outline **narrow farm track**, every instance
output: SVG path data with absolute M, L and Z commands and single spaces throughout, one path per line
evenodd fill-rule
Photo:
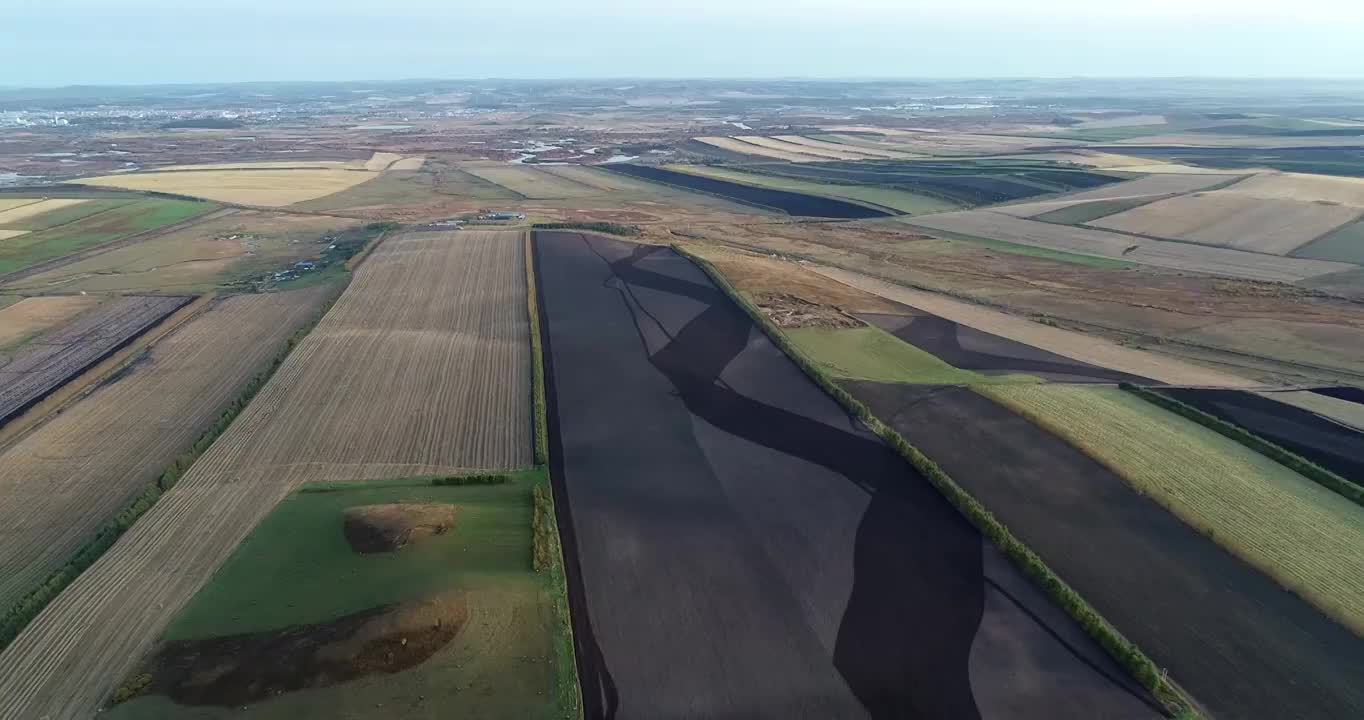
M 103 524 L 119 512 L 202 433 L 251 376 L 281 349 L 288 336 L 322 305 L 323 287 L 290 293 L 234 296 L 223 301 L 158 343 L 124 375 L 104 385 L 44 425 L 22 437 L 0 457 L 0 608 L 6 608 L 65 562 Z
M 312 333 L 305 338 L 248 407 L 171 492 L 147 513 L 113 548 L 54 601 L 0 657 L 0 718 L 88 718 L 156 639 L 158 632 L 278 501 L 304 481 L 388 478 L 478 468 L 508 468 L 530 464 L 529 353 L 523 249 L 519 232 L 428 232 L 389 237 L 361 266 L 348 290 Z

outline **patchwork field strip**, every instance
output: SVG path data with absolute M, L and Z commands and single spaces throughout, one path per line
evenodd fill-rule
M 639 246 L 588 234 L 536 232 L 536 269 L 544 320 L 551 470 L 562 529 L 586 717 L 934 717 L 1032 720 L 1062 716 L 1159 717 L 1159 713 L 1116 665 L 998 554 L 929 483 L 812 382 L 696 265 L 664 247 Z
M 227 169 L 172 172 L 147 172 L 97 177 L 77 180 L 79 184 L 175 194 L 250 206 L 281 207 L 339 192 L 378 176 L 376 172 L 346 169 L 306 169 Z
M 1164 197 L 1202 190 L 1236 180 L 1240 175 L 1223 174 L 1219 175 L 1152 175 L 1125 182 L 1112 184 L 1041 201 L 1019 203 L 992 207 L 992 211 L 1020 217 L 1030 217 L 1074 205 L 1103 200 L 1144 199 L 1157 200 Z
M 1279 255 L 1284 255 L 1313 240 L 1359 218 L 1364 209 L 1350 206 L 1258 197 L 1230 190 L 1222 190 L 1206 193 L 1195 193 L 1168 198 L 1089 222 L 1091 226 L 1144 235 L 1180 239 L 1202 244 Z
M 1016 244 L 1115 259 L 1173 269 L 1246 279 L 1292 283 L 1312 277 L 1355 269 L 1354 265 L 1328 261 L 1278 257 L 1228 248 L 1208 247 L 1187 243 L 1150 239 L 1101 230 L 1066 226 L 1030 220 L 987 210 L 978 210 L 904 218 L 899 220 L 915 227 Z
M 32 202 L 27 202 L 5 209 L 0 207 L 0 226 L 6 227 L 15 225 L 48 212 L 84 203 L 84 199 L 60 198 L 53 199 L 43 199 Z
M 0 350 L 71 319 L 108 298 L 96 295 L 71 295 L 67 296 L 41 296 L 24 298 L 13 304 L 0 309 Z
M 741 141 L 737 139 L 728 137 L 698 137 L 694 139 L 702 143 L 727 151 L 748 155 L 754 155 L 793 162 L 816 162 L 829 159 L 807 154 L 770 148 Z
M 893 212 L 839 199 L 728 181 L 720 178 L 675 171 L 656 166 L 617 164 L 609 167 L 611 172 L 651 181 L 686 190 L 696 191 L 764 209 L 800 216 L 854 219 L 890 216 Z
M 805 263 L 806 269 L 847 285 L 971 328 L 1015 341 L 1090 365 L 1166 383 L 1220 387 L 1251 387 L 1257 384 L 1251 380 L 1189 363 L 1181 360 L 1121 346 L 1101 338 L 1041 324 L 996 310 L 933 293 L 913 289 L 844 269 Z
M 976 390 L 1067 440 L 1115 472 L 1132 485 L 1254 567 L 1271 576 L 1356 634 L 1364 635 L 1364 556 L 1351 548 L 1364 547 L 1364 508 L 1239 443 L 1118 389 L 1061 385 L 994 385 Z
M 845 150 L 835 146 L 831 149 L 817 146 L 795 143 L 776 138 L 760 136 L 735 136 L 734 139 L 747 144 L 791 154 L 813 156 L 820 159 L 841 160 L 862 160 L 867 159 L 866 155 L 851 149 Z
M 846 159 L 910 159 L 924 156 L 891 150 L 851 146 L 795 135 L 775 136 L 775 139 L 789 144 L 817 149 L 847 155 L 854 156 Z
M 1364 713 L 1364 683 L 1360 682 L 1359 658 L 1364 656 L 1364 641 L 1135 489 L 1103 465 L 1056 436 L 968 388 L 851 382 L 844 385 L 879 417 L 939 465 L 1094 606 L 1121 633 L 1138 645 L 1215 718 L 1361 717 Z
M 226 404 L 237 397 L 242 386 L 282 349 L 289 336 L 320 308 L 327 288 L 320 287 L 295 292 L 241 295 L 225 298 L 155 344 L 127 370 L 14 443 L 0 457 L 0 609 L 6 608 L 60 566 L 101 527 L 131 502 L 214 421 Z
M 386 238 L 359 268 L 349 288 L 313 331 L 298 345 L 248 407 L 179 482 L 98 561 L 52 602 L 0 656 L 0 717 L 89 718 L 157 638 L 160 630 L 278 501 L 304 481 L 379 479 L 529 465 L 531 460 L 530 367 L 522 234 L 465 231 L 413 233 Z
M 558 199 L 600 196 L 601 190 L 568 178 L 550 174 L 528 166 L 508 164 L 492 165 L 464 164 L 459 167 L 464 172 L 507 189 L 528 199 Z
M 0 424 L 9 421 L 65 382 L 124 345 L 191 300 L 191 296 L 125 296 L 105 303 L 62 327 L 37 339 L 9 358 L 9 362 L 0 367 Z

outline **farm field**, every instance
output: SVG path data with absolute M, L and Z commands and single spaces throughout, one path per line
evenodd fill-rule
M 1357 660 L 1364 651 L 1363 640 L 1181 520 L 1102 465 L 1063 440 L 969 389 L 846 381 L 843 385 L 883 420 L 945 470 L 1086 599 L 1125 636 L 1142 648 L 1214 717 L 1355 717 L 1364 712 L 1364 689 Z
M 328 289 L 316 288 L 297 292 L 242 295 L 225 298 L 154 344 L 148 351 L 117 375 L 5 449 L 0 460 L 0 528 L 0 613 L 5 610 L 59 568 L 109 521 L 157 481 L 158 476 L 196 441 L 256 373 L 281 351 L 290 335 L 319 310 Z
M 855 137 L 857 146 L 882 148 L 904 152 L 946 156 L 956 156 L 1013 153 L 1031 149 L 1041 149 L 1061 145 L 1074 145 L 1071 141 L 1040 137 L 1029 137 L 922 130 L 897 130 L 859 126 L 834 126 L 824 128 L 825 132 L 844 137 Z M 834 140 L 819 133 L 815 138 L 823 140 Z M 854 136 L 847 133 L 862 133 Z
M 353 481 L 462 473 L 467 470 L 523 467 L 531 464 L 530 367 L 522 234 L 463 231 L 410 233 L 386 238 L 360 265 L 347 290 L 317 326 L 297 346 L 252 402 L 197 462 L 100 560 L 80 576 L 0 656 L 0 715 L 87 716 L 106 701 L 175 614 L 213 574 L 246 534 L 295 488 L 305 481 Z
M 461 171 L 502 187 L 520 197 L 531 199 L 561 199 L 593 196 L 601 193 L 600 189 L 563 177 L 543 172 L 531 166 L 500 163 L 461 163 L 459 167 Z
M 305 168 L 301 169 L 235 169 L 132 173 L 120 175 L 82 179 L 78 183 L 92 186 L 167 193 L 197 197 L 214 201 L 252 206 L 281 207 L 336 193 L 372 179 L 377 173 L 362 170 Z
M 1041 378 L 1021 373 L 986 374 L 957 367 L 936 355 L 900 339 L 880 327 L 874 325 L 860 328 L 791 328 L 786 331 L 789 338 L 808 356 L 836 377 L 896 382 L 957 385 L 966 385 L 990 383 L 1041 382 Z
M 537 278 L 543 311 L 552 475 L 563 532 L 586 716 L 878 717 L 904 713 L 941 717 L 1026 718 L 1093 713 L 1122 717 L 1159 717 L 1151 701 L 1084 635 L 1041 596 L 924 480 L 811 382 L 698 267 L 670 250 L 561 231 L 535 234 Z
M 26 273 L 60 263 L 66 257 L 81 251 L 187 221 L 216 209 L 214 205 L 193 201 L 141 198 L 122 200 L 92 200 L 70 205 L 32 217 L 21 227 L 31 232 L 0 243 L 0 281 L 16 277 L 16 273 Z
M 1285 255 L 1311 241 L 1359 218 L 1364 209 L 1351 206 L 1259 197 L 1232 189 L 1205 193 L 1194 193 L 1161 200 L 1089 222 L 1092 226 L 1144 235 L 1185 240 L 1201 244 L 1279 255 Z
M 958 209 L 957 204 L 934 196 L 919 194 L 893 188 L 815 182 L 724 167 L 691 165 L 669 165 L 664 169 L 742 184 L 811 195 L 832 197 L 870 204 L 910 214 L 918 214 Z
M 787 154 L 795 156 L 812 156 L 818 159 L 843 160 L 855 160 L 868 158 L 868 154 L 855 150 L 842 150 L 832 143 L 824 145 L 790 142 L 783 138 L 758 136 L 737 136 L 732 139 L 747 144 L 778 151 L 783 154 Z
M 958 235 L 1080 254 L 1119 259 L 1142 264 L 1245 279 L 1291 283 L 1322 275 L 1354 269 L 1353 265 L 1325 261 L 1275 257 L 1228 248 L 1202 247 L 1185 243 L 1149 239 L 1106 231 L 1044 223 L 985 210 L 978 210 L 905 218 L 905 222 L 922 229 L 942 231 Z
M 730 152 L 793 162 L 819 162 L 822 158 L 812 154 L 803 153 L 793 149 L 779 149 L 746 142 L 736 138 L 726 137 L 696 137 L 696 141 Z
M 1091 366 L 1138 377 L 1146 377 L 1161 383 L 1237 387 L 1253 385 L 1250 381 L 1232 374 L 1209 369 L 1176 359 L 1122 346 L 1100 338 L 1038 323 L 979 305 L 968 303 L 938 294 L 911 289 L 869 276 L 833 267 L 812 265 L 808 269 L 830 279 L 956 323 L 961 327 L 969 328 L 1007 339 Z
M 80 204 L 87 201 L 82 199 L 70 198 L 56 198 L 52 199 L 34 198 L 13 198 L 0 200 L 8 205 L 0 205 L 0 227 L 29 229 L 25 226 L 30 220 L 46 213 Z
M 18 298 L 16 302 L 0 306 L 0 354 L 25 340 L 69 320 L 106 299 L 99 296 L 73 295 Z
M 571 655 L 558 655 L 567 629 L 553 611 L 549 576 L 532 571 L 532 484 L 544 481 L 538 472 L 497 485 L 444 486 L 355 484 L 349 489 L 315 492 L 308 485 L 290 495 L 250 533 L 221 569 L 170 624 L 129 680 L 146 673 L 153 680 L 136 698 L 106 710 L 101 717 L 125 720 L 140 718 L 362 718 L 470 716 L 560 720 L 573 717 L 577 687 Z M 398 548 L 393 534 L 361 535 L 361 531 L 380 532 L 380 520 L 412 528 L 411 540 Z
M 1013 204 L 995 207 L 993 211 L 1021 217 L 1032 217 L 1067 207 L 1099 201 L 1116 201 L 1143 200 L 1150 202 L 1180 194 L 1205 190 L 1237 181 L 1239 175 L 1149 175 L 1144 177 L 1069 194 L 1053 199 Z
M 1359 402 L 1314 391 L 1300 391 L 1277 391 L 1262 393 L 1274 400 L 1323 416 L 1364 433 L 1364 405 Z
M 7 362 L 0 366 L 0 424 L 10 421 L 55 389 L 150 328 L 168 315 L 191 301 L 189 296 L 125 296 L 104 303 L 65 325 L 35 339 L 9 357 Z
M 619 164 L 611 167 L 612 172 L 665 184 L 671 186 L 715 195 L 732 200 L 793 215 L 851 219 L 889 216 L 892 212 L 838 199 L 759 187 L 655 167 Z
M 1364 221 L 1359 221 L 1341 227 L 1297 248 L 1290 254 L 1295 257 L 1346 262 L 1364 266 Z
M 1334 619 L 1358 633 L 1364 630 L 1364 559 L 1349 549 L 1364 541 L 1364 508 L 1227 438 L 1116 388 L 1053 386 L 994 386 L 978 388 L 982 393 L 1074 444 L 1200 531 L 1209 533 L 1219 544 L 1306 599 Z
M 16 280 L 4 286 L 6 290 L 30 292 L 200 292 L 272 271 L 297 261 L 317 260 L 328 244 L 323 239 L 356 224 L 353 220 L 332 217 L 233 209 L 194 225 L 83 259 L 77 259 L 59 267 Z
M 1364 434 L 1314 413 L 1253 393 L 1225 390 L 1180 388 L 1163 388 L 1161 393 L 1216 417 L 1239 426 L 1348 480 L 1364 483 Z
M 923 156 L 913 154 L 876 148 L 858 147 L 836 142 L 832 142 L 803 136 L 785 135 L 772 138 L 790 144 L 830 151 L 843 155 L 845 159 L 869 158 L 876 159 L 910 159 Z

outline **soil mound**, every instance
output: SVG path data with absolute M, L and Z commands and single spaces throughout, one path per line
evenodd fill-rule
M 818 327 L 833 328 L 851 328 L 862 327 L 864 323 L 834 306 L 812 302 L 792 294 L 773 292 L 759 292 L 754 294 L 754 301 L 779 327 L 786 328 Z
M 332 686 L 369 675 L 397 673 L 419 665 L 452 640 L 469 618 L 465 593 L 453 592 L 427 596 L 409 602 L 371 609 L 323 623 L 291 626 L 268 632 L 226 636 L 169 643 L 159 649 L 142 677 L 152 678 L 141 693 L 165 695 L 180 705 L 240 706 L 301 689 Z
M 436 503 L 420 503 L 416 504 L 383 504 L 360 506 L 347 509 L 344 514 L 343 529 L 346 538 L 354 551 L 364 554 L 395 551 L 431 536 L 443 534 L 453 526 L 456 509 L 456 505 Z

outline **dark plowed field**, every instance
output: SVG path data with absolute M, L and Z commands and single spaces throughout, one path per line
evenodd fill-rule
M 1195 531 L 1078 450 L 969 389 L 847 381 L 844 385 L 876 414 L 936 462 L 989 509 L 1126 636 L 1140 646 L 1217 718 L 1364 718 L 1364 641 Z
M 1359 404 L 1364 404 L 1364 389 L 1351 386 L 1337 386 L 1339 387 L 1319 388 L 1313 390 L 1315 393 Z
M 941 197 L 968 205 L 988 204 L 1031 197 L 1043 194 L 1095 187 L 1119 181 L 1113 176 L 1079 170 L 1068 170 L 1056 165 L 1010 161 L 968 161 L 959 162 L 937 161 L 880 161 L 765 164 L 758 169 L 775 174 L 829 182 L 890 186 Z
M 0 424 L 7 422 L 33 405 L 67 381 L 119 349 L 154 325 L 167 315 L 188 303 L 192 298 L 188 296 L 128 296 L 103 303 L 64 326 L 37 339 L 13 355 L 8 363 L 0 366 Z
M 791 215 L 847 219 L 859 219 L 890 216 L 891 212 L 840 200 L 786 191 L 763 188 L 649 166 L 615 164 L 598 167 L 630 176 L 715 195 L 743 203 L 780 211 Z
M 859 314 L 859 318 L 878 327 L 958 368 L 989 374 L 1022 373 L 1057 382 L 1080 383 L 1107 383 L 1130 382 L 1148 384 L 1154 382 L 1144 378 L 1088 364 L 1006 338 L 980 331 L 922 311 L 910 310 L 908 315 Z
M 957 718 L 1156 717 L 1156 712 L 1111 661 L 1000 559 L 926 481 L 808 380 L 697 267 L 669 250 L 563 231 L 536 233 L 536 270 L 544 319 L 551 467 L 563 531 L 580 671 L 588 718 Z
M 1236 390 L 1164 388 L 1161 392 L 1195 408 L 1245 429 L 1349 480 L 1364 482 L 1364 434 L 1311 412 L 1251 393 Z

